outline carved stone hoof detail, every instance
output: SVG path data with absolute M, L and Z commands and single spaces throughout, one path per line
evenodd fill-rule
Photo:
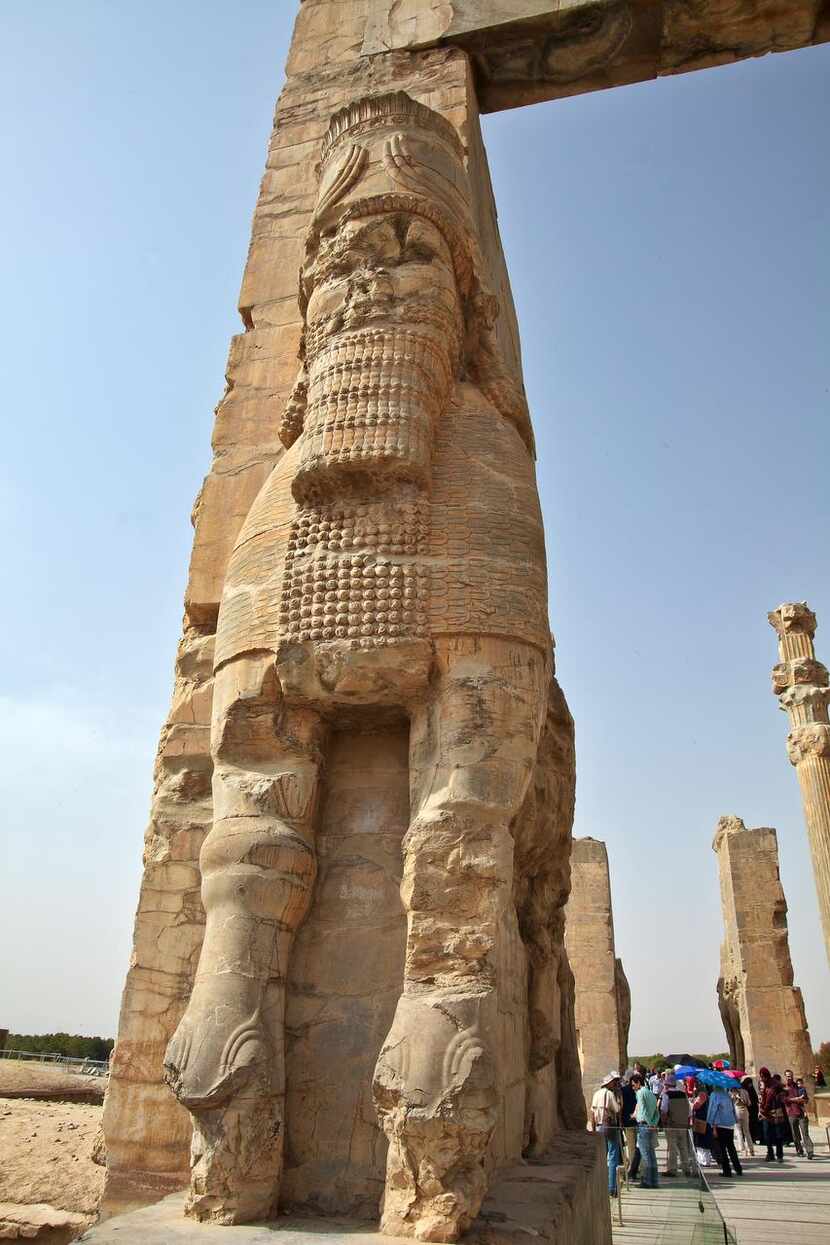
M 226 1035 L 221 1046 L 222 1028 L 219 1019 L 222 1012 L 228 1010 L 219 1005 L 196 1021 L 186 1014 L 169 1044 L 164 1058 L 164 1078 L 180 1102 L 190 1110 L 218 1107 L 229 1100 L 248 1083 L 255 1071 L 262 1068 L 268 1060 L 268 1044 L 257 1013 L 235 1025 Z
M 480 1208 L 486 1185 L 484 1158 L 496 1120 L 495 1067 L 479 1026 L 479 1013 L 488 1005 L 484 996 L 469 995 L 414 999 L 404 996 L 399 1002 L 393 1026 L 378 1060 L 373 1084 L 376 1107 L 390 1144 L 381 1228 L 386 1232 L 427 1241 L 456 1241 L 470 1225 Z

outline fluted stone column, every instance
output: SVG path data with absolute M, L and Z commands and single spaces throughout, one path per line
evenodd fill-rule
M 789 602 L 781 605 L 767 616 L 778 636 L 780 662 L 773 668 L 772 683 L 781 708 L 788 713 L 791 726 L 787 744 L 790 761 L 795 766 L 800 783 L 827 954 L 830 961 L 830 721 L 828 717 L 829 683 L 827 667 L 815 659 L 813 640 L 817 619 L 805 602 Z

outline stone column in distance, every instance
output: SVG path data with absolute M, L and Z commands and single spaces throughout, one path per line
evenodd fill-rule
M 718 859 L 722 914 L 724 925 L 718 999 L 732 1058 L 753 1075 L 764 1065 L 782 1074 L 788 1068 L 812 1085 L 812 1051 L 801 990 L 795 986 L 787 926 L 787 905 L 780 879 L 777 833 L 770 827 L 748 828 L 738 816 L 720 817 L 712 845 Z
M 799 779 L 817 890 L 826 951 L 830 960 L 830 722 L 828 718 L 829 682 L 827 668 L 815 659 L 813 640 L 817 619 L 805 602 L 784 603 L 767 615 L 778 636 L 780 662 L 773 668 L 772 685 L 781 708 L 788 713 L 791 727 L 787 743 L 788 753 Z
M 565 937 L 567 952 L 575 982 L 575 1014 L 583 1092 L 587 1106 L 604 1077 L 611 1071 L 623 1071 L 627 1063 L 627 1049 L 631 1007 L 630 991 L 621 960 L 616 957 L 609 860 L 605 842 L 588 837 L 573 839 L 571 853 L 571 889 L 566 910 Z

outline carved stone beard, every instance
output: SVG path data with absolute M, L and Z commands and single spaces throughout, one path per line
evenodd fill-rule
M 457 330 L 450 316 L 440 307 L 431 308 L 431 316 L 406 315 L 407 307 L 400 307 L 393 321 L 363 314 L 361 327 L 346 325 L 337 332 L 316 332 L 307 347 L 308 394 L 299 465 L 293 486 L 294 497 L 303 506 L 325 503 L 335 498 L 357 493 L 367 497 L 386 492 L 390 486 L 410 484 L 428 489 L 434 425 L 447 405 L 457 365 Z
M 429 490 L 435 426 L 447 406 L 457 372 L 461 338 L 460 300 L 453 305 L 430 285 L 426 265 L 424 287 L 395 298 L 392 278 L 382 269 L 362 268 L 351 281 L 348 295 L 336 310 L 313 320 L 306 332 L 307 395 L 297 471 L 291 488 L 298 505 L 289 543 L 282 613 L 286 639 L 364 650 L 428 639 L 428 575 L 424 558 L 429 544 Z

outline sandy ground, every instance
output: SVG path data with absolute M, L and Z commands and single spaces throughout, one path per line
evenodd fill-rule
M 93 1077 L 69 1072 L 57 1065 L 4 1059 L 0 1059 L 0 1098 L 12 1093 L 16 1098 L 22 1094 L 38 1097 L 44 1094 L 57 1097 L 64 1092 L 71 1097 L 78 1094 L 93 1095 L 102 1101 L 106 1083 L 104 1077 Z
M 0 1203 L 14 1203 L 18 1214 L 25 1214 L 25 1206 L 37 1204 L 83 1215 L 87 1224 L 94 1219 L 103 1188 L 105 1169 L 93 1162 L 91 1157 L 102 1114 L 102 1106 L 62 1101 L 42 1101 L 21 1097 L 3 1097 L 9 1093 L 67 1093 L 79 1086 L 88 1090 L 88 1082 L 94 1079 L 66 1073 L 53 1067 L 0 1060 Z M 79 1229 L 60 1239 L 70 1239 L 82 1231 L 83 1223 Z M 33 1206 L 32 1221 L 36 1221 L 38 1213 Z M 43 1240 L 59 1239 L 46 1233 Z M 104 1092 L 102 1079 L 98 1088 Z

